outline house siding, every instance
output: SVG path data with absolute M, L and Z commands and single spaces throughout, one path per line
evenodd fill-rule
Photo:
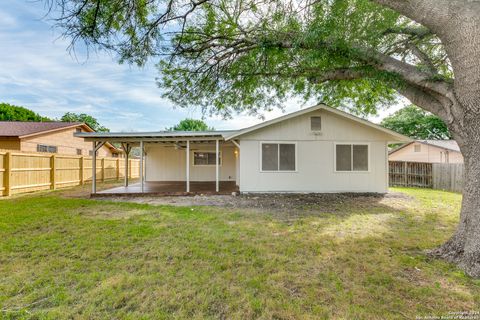
M 463 157 L 461 153 L 456 151 L 448 150 L 434 146 L 421 143 L 412 143 L 394 152 L 389 155 L 389 160 L 394 161 L 424 162 L 435 163 L 445 163 L 445 158 L 442 154 L 442 152 L 448 151 L 448 163 L 463 163 Z M 414 152 L 414 145 L 420 145 L 420 152 Z
M 58 148 L 57 152 L 58 154 L 73 155 L 77 155 L 77 149 L 82 149 L 82 156 L 89 156 L 89 151 L 92 150 L 92 142 L 85 142 L 83 138 L 74 137 L 74 133 L 76 132 L 76 128 L 70 128 L 64 130 L 47 133 L 40 135 L 33 136 L 29 138 L 25 138 L 21 140 L 21 151 L 28 152 L 37 152 L 37 145 L 40 144 L 55 146 Z M 98 156 L 105 157 L 112 157 L 112 152 L 108 147 L 104 146 L 99 151 Z
M 380 131 L 354 121 L 324 110 L 320 110 L 286 120 L 250 133 L 240 137 L 240 192 L 368 192 L 383 193 L 388 191 L 386 141 L 393 140 L 391 136 Z M 286 141 L 297 143 L 297 160 L 295 172 L 261 172 L 261 142 L 270 142 Z M 335 143 L 351 143 L 365 143 L 369 145 L 369 172 L 335 172 L 334 158 Z M 313 134 L 310 129 L 310 116 L 322 116 L 322 133 Z
M 173 146 L 167 147 L 154 144 L 148 144 L 145 146 L 146 154 L 145 162 L 146 164 L 146 181 L 186 181 L 186 153 L 184 149 L 175 149 Z M 198 151 L 215 152 L 215 145 L 207 145 L 191 143 L 190 160 L 190 181 L 216 181 L 215 165 L 207 166 L 193 166 L 193 152 Z M 220 150 L 222 157 L 222 162 L 220 166 L 220 181 L 236 181 L 236 162 L 235 147 L 228 145 L 221 145 Z
M 0 149 L 9 150 L 20 150 L 21 146 L 20 141 L 18 138 L 0 138 Z

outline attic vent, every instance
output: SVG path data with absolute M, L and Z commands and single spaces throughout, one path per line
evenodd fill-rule
M 314 116 L 310 118 L 311 120 L 311 131 L 321 131 L 321 117 L 319 116 Z

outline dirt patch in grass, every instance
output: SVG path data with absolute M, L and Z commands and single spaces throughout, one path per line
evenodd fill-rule
M 114 197 L 98 198 L 96 199 L 119 202 L 129 202 L 153 205 L 192 206 L 205 206 L 235 209 L 243 209 L 252 210 L 258 212 L 275 212 L 284 215 L 302 215 L 314 213 L 336 213 L 340 214 L 346 211 L 350 208 L 355 208 L 355 211 L 378 209 L 401 209 L 405 207 L 405 203 L 414 201 L 414 198 L 399 192 L 392 192 L 384 195 L 378 194 L 356 194 L 352 193 L 334 194 L 254 194 L 230 195 L 207 195 L 185 196 L 147 197 Z

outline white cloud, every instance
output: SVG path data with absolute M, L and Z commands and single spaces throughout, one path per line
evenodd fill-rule
M 17 26 L 17 22 L 16 18 L 7 12 L 2 10 L 0 10 L 0 30 L 13 28 Z

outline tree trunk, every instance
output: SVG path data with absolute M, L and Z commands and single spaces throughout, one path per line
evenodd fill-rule
M 459 224 L 455 233 L 446 243 L 431 252 L 433 256 L 443 258 L 450 262 L 455 263 L 469 275 L 473 277 L 480 277 L 480 116 L 477 114 L 473 114 L 469 117 L 465 117 L 466 121 L 464 124 L 462 132 L 454 135 L 459 136 L 461 150 L 464 157 L 464 184 L 462 205 Z

